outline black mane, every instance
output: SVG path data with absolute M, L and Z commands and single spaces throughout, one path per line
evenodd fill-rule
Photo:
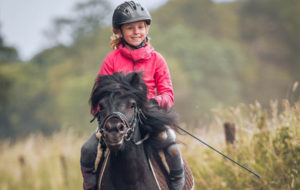
M 156 134 L 166 129 L 166 125 L 176 130 L 177 122 L 177 116 L 174 111 L 168 110 L 160 109 L 156 106 L 151 105 L 147 98 L 147 86 L 143 80 L 143 76 L 141 72 L 132 72 L 126 75 L 122 73 L 117 72 L 112 75 L 104 75 L 97 78 L 94 85 L 89 101 L 91 106 L 91 110 L 97 110 L 98 104 L 100 100 L 104 97 L 109 96 L 116 93 L 120 93 L 123 95 L 127 95 L 135 99 L 137 103 L 137 107 L 141 109 L 145 116 L 141 118 L 142 120 L 142 126 L 143 131 L 153 134 Z

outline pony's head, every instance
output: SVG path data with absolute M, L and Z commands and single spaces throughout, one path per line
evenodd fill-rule
M 147 89 L 142 77 L 141 73 L 133 72 L 127 75 L 120 73 L 115 73 L 112 75 L 108 75 L 100 76 L 96 81 L 90 98 L 91 110 L 99 110 L 95 113 L 99 123 L 99 129 L 107 146 L 112 150 L 119 150 L 124 146 L 124 141 L 132 139 L 138 124 L 142 119 L 143 114 L 141 110 L 147 105 Z

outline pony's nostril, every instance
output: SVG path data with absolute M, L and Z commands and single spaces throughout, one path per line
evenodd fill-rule
M 125 128 L 123 124 L 122 123 L 119 125 L 119 129 L 120 131 L 124 131 L 124 127 Z
M 112 118 L 109 120 L 108 121 L 104 127 L 105 130 L 107 130 L 107 132 L 124 132 L 126 127 L 126 126 L 120 119 L 116 118 Z

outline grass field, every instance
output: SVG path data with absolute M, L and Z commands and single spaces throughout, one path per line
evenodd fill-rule
M 279 190 L 300 189 L 300 103 L 290 106 L 286 100 L 281 103 L 272 100 L 268 109 L 262 108 L 258 102 L 252 105 L 241 105 L 237 107 L 224 110 L 214 110 L 214 119 L 205 130 L 194 130 L 194 133 L 206 142 L 245 166 L 261 175 L 261 179 L 256 178 L 255 176 L 224 158 L 220 155 L 186 135 L 178 137 L 184 143 L 180 145 L 184 156 L 188 162 L 194 174 L 196 186 L 196 189 L 209 189 L 216 190 L 223 189 L 227 190 L 236 189 L 245 189 L 249 190 L 264 189 Z M 86 137 L 76 135 L 70 131 L 65 132 L 60 132 L 50 137 L 45 137 L 38 134 L 33 135 L 25 139 L 18 140 L 14 143 L 7 141 L 1 141 L 0 146 L 0 190 L 16 190 L 20 189 L 25 190 L 49 190 L 82 189 L 82 180 L 79 163 L 80 151 L 80 147 Z M 228 121 L 234 123 L 236 127 L 236 140 L 234 145 L 226 144 L 224 139 L 223 123 Z

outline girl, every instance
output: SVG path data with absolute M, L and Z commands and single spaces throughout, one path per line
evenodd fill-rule
M 151 22 L 151 17 L 147 9 L 142 6 L 138 3 L 130 0 L 119 5 L 114 11 L 112 22 L 113 28 L 113 38 L 111 42 L 111 47 L 115 50 L 108 54 L 104 60 L 98 75 L 109 75 L 115 72 L 123 72 L 128 73 L 134 71 L 143 71 L 144 80 L 148 88 L 148 98 L 150 102 L 164 109 L 168 109 L 174 104 L 174 97 L 172 84 L 168 67 L 163 57 L 151 47 L 147 36 Z M 170 174 L 169 178 L 171 189 L 178 190 L 182 189 L 184 182 L 184 168 L 183 163 L 178 145 L 175 142 L 175 133 L 171 129 L 161 134 L 156 138 L 161 146 L 160 148 L 164 151 L 167 163 L 170 170 Z M 98 141 L 94 132 L 83 145 L 81 151 L 81 168 L 84 181 L 83 185 L 85 190 L 90 189 L 95 189 L 97 181 L 96 176 L 93 172 L 95 159 L 97 154 L 97 147 Z

